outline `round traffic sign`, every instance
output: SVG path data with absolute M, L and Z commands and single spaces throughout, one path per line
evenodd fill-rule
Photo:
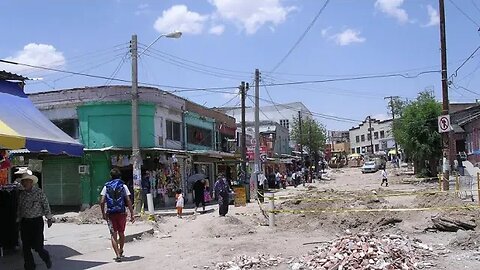
M 444 116 L 440 118 L 439 122 L 439 126 L 442 131 L 448 131 L 450 128 L 450 122 L 448 117 L 446 116 Z

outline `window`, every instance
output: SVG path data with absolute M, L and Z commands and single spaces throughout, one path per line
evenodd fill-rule
M 360 137 L 358 136 L 356 136 L 356 142 L 359 143 L 360 141 Z
M 385 132 L 384 131 L 380 131 L 380 138 L 385 138 Z
M 379 137 L 379 136 L 378 132 L 374 132 L 374 138 L 376 141 Z
M 362 148 L 358 147 L 355 149 L 357 150 L 356 153 L 360 154 L 361 153 L 361 149 Z
M 370 141 L 371 139 L 371 133 L 368 133 L 367 136 L 367 140 Z
M 287 119 L 281 119 L 280 121 L 280 125 L 288 129 L 289 129 L 289 120 Z
M 365 135 L 361 135 L 361 141 L 364 142 L 365 140 Z
M 379 144 L 375 144 L 375 152 L 378 152 L 379 150 Z
M 167 138 L 168 140 L 181 141 L 181 132 L 180 123 L 171 121 L 170 120 L 166 120 L 166 128 Z
M 352 154 L 355 153 L 355 148 L 352 148 L 351 151 Z
M 210 130 L 205 129 L 189 125 L 187 125 L 187 142 L 192 144 L 205 146 L 210 147 L 212 146 L 212 131 Z

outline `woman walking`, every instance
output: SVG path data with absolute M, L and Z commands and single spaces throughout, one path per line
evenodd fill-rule
M 202 204 L 203 210 L 204 213 L 205 211 L 205 184 L 205 180 L 198 180 L 200 181 L 196 181 L 193 186 L 194 193 L 195 211 L 193 212 L 197 213 L 197 210 L 200 204 Z
M 229 204 L 229 186 L 225 177 L 221 176 L 219 176 L 214 186 L 215 197 L 217 198 L 219 206 L 219 215 L 224 217 L 228 212 Z

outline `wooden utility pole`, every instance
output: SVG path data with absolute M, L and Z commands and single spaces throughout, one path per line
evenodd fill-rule
M 445 23 L 445 11 L 444 0 L 439 0 L 440 31 L 441 53 L 441 60 L 442 92 L 442 115 L 448 115 L 449 113 L 448 81 L 447 68 L 446 36 Z M 443 150 L 443 190 L 449 190 L 449 174 L 451 167 L 452 169 L 451 163 L 454 157 L 453 149 L 450 144 L 451 140 L 451 132 L 444 132 L 442 135 L 444 149 Z
M 369 152 L 373 155 L 374 154 L 373 141 L 372 133 L 373 129 L 371 123 L 371 116 L 368 116 L 369 125 L 369 129 L 368 129 L 370 137 L 370 147 L 371 151 Z
M 257 189 L 258 176 L 261 171 L 260 152 L 260 143 L 259 120 L 259 109 L 260 111 L 259 104 L 259 93 L 260 73 L 258 68 L 255 71 L 255 155 L 254 159 L 255 163 L 254 176 L 253 183 L 250 184 L 251 193 L 251 198 L 256 199 L 257 197 Z
M 246 84 L 242 81 L 240 86 L 241 100 L 241 109 L 242 107 L 241 114 L 241 126 L 242 130 L 241 143 L 241 154 L 242 158 L 241 167 L 242 173 L 241 171 L 242 179 L 243 183 L 246 183 L 246 175 L 247 177 L 246 168 L 246 159 L 247 161 L 246 154 L 246 133 L 245 112 L 245 106 L 246 92 L 246 88 L 248 88 L 248 84 Z

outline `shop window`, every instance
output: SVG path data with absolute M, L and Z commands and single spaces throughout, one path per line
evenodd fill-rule
M 177 141 L 181 141 L 181 127 L 180 123 L 171 121 L 170 120 L 166 120 L 166 127 L 167 139 L 170 140 Z
M 382 131 L 380 131 L 380 138 L 385 138 L 385 133 L 382 129 Z
M 379 136 L 378 132 L 374 132 L 374 138 L 376 141 L 379 137 Z

